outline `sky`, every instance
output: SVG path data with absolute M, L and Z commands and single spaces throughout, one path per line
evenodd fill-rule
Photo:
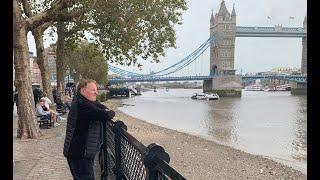
M 301 38 L 243 37 L 236 37 L 235 44 L 235 69 L 240 73 L 268 71 L 276 67 L 291 67 L 300 68 L 301 64 L 302 45 Z M 211 12 L 217 13 L 220 6 L 221 0 L 186 0 L 188 8 L 183 14 L 182 19 L 182 25 L 175 25 L 176 35 L 176 44 L 177 48 L 170 48 L 165 51 L 166 55 L 160 59 L 160 63 L 150 63 L 147 61 L 141 61 L 143 66 L 141 71 L 136 67 L 116 66 L 124 69 L 140 73 L 148 73 L 161 70 L 177 62 L 192 52 L 205 41 L 209 38 L 209 29 Z M 273 26 L 280 23 L 283 26 L 298 27 L 302 27 L 304 18 L 307 14 L 307 0 L 225 0 L 226 7 L 231 14 L 233 3 L 237 16 L 237 26 Z M 209 71 L 209 49 L 207 49 L 197 62 L 176 74 L 177 76 L 190 74 L 194 75 L 198 74 L 203 75 L 208 75 Z M 36 53 L 34 39 L 29 31 L 28 36 L 29 51 Z M 51 38 L 46 35 L 44 45 L 46 47 L 55 42 L 57 37 Z M 293 19 L 288 18 L 293 16 Z

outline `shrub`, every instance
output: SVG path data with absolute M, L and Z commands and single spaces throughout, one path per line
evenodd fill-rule
M 104 91 L 103 93 L 99 94 L 97 98 L 100 102 L 102 102 L 106 101 L 106 94 Z

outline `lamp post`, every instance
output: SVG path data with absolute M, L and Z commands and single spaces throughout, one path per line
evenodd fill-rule
M 68 72 L 68 86 L 69 84 L 69 79 L 70 75 L 69 66 L 67 70 Z

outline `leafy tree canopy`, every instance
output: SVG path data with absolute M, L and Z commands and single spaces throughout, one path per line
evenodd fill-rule
M 72 77 L 77 81 L 81 78 L 88 78 L 96 80 L 98 84 L 106 84 L 107 82 L 107 72 L 108 70 L 107 65 L 107 61 L 106 61 L 104 56 L 101 51 L 96 45 L 88 43 L 89 42 L 83 41 L 82 41 L 75 47 L 66 51 L 65 58 L 65 62 L 69 70 L 71 77 Z
M 187 9 L 185 0 L 132 0 L 114 0 L 102 1 L 98 0 L 95 5 L 94 9 L 86 16 L 90 18 L 87 30 L 95 37 L 95 43 L 100 45 L 106 58 L 112 62 L 129 65 L 136 64 L 138 59 L 151 59 L 152 62 L 159 62 L 159 57 L 165 55 L 164 50 L 169 47 L 175 47 L 175 37 L 174 24 L 181 24 L 181 20 L 182 12 Z M 142 65 L 138 62 L 138 68 Z
M 73 48 L 80 40 L 87 39 L 85 33 L 91 34 L 95 43 L 100 46 L 107 60 L 120 64 L 124 64 L 128 65 L 137 64 L 139 68 L 142 63 L 136 61 L 141 59 L 153 62 L 159 62 L 159 58 L 165 55 L 164 50 L 170 47 L 175 47 L 175 36 L 174 25 L 182 23 L 182 12 L 187 9 L 185 0 L 107 0 L 96 0 L 92 1 L 81 0 L 73 2 L 73 7 L 55 13 L 62 19 L 65 17 L 74 17 L 66 21 L 66 46 Z M 30 0 L 33 12 L 38 12 L 51 6 L 56 1 L 48 0 Z M 52 32 L 56 31 L 52 28 Z

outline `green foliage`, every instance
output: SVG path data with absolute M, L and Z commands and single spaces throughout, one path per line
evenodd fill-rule
M 175 47 L 175 37 L 174 24 L 181 24 L 181 20 L 182 12 L 187 9 L 185 0 L 174 0 L 152 1 L 138 0 L 140 1 L 110 0 L 107 1 L 98 1 L 91 16 L 92 18 L 90 26 L 91 32 L 94 37 L 98 37 L 95 42 L 101 46 L 107 59 L 116 63 L 129 65 L 136 64 L 138 58 L 147 59 L 151 59 L 150 62 L 159 62 L 159 57 L 165 55 L 164 50 L 169 47 Z M 138 67 L 140 67 L 141 63 L 138 63 Z
M 99 100 L 97 101 L 103 102 L 107 100 L 107 95 L 104 91 L 103 93 L 99 94 L 97 98 Z
M 86 40 L 93 42 L 103 50 L 102 52 L 108 61 L 121 64 L 142 66 L 140 60 L 149 60 L 152 62 L 159 62 L 159 58 L 165 55 L 164 50 L 170 47 L 175 47 L 175 36 L 174 25 L 182 23 L 182 12 L 186 10 L 187 6 L 185 0 L 172 0 L 150 1 L 140 0 L 136 1 L 118 0 L 100 0 L 90 1 L 81 0 L 73 2 L 73 7 L 55 13 L 61 16 L 77 14 L 77 12 L 83 12 L 83 15 L 75 15 L 70 21 L 66 21 L 66 30 L 65 43 L 67 51 L 73 51 L 79 42 Z M 43 7 L 51 6 L 54 1 L 50 0 L 42 0 L 40 4 L 33 0 L 32 1 L 34 9 L 46 9 Z M 50 32 L 54 32 L 53 28 Z
M 65 62 L 67 66 L 69 69 L 70 75 L 77 81 L 81 78 L 88 78 L 96 80 L 98 84 L 106 84 L 107 82 L 107 70 L 108 72 L 107 63 L 105 59 L 105 58 L 99 49 L 94 45 L 87 42 L 82 42 L 75 47 L 65 52 Z

